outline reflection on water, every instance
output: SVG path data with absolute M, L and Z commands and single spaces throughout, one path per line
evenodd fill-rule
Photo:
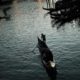
M 46 71 L 42 65 L 40 57 L 40 53 L 39 53 L 38 49 L 35 49 L 35 54 L 31 52 L 36 45 L 37 43 L 37 36 L 38 36 L 42 33 L 46 34 L 47 40 L 47 44 L 53 53 L 57 65 L 57 69 L 58 73 L 57 76 L 57 80 L 80 80 L 80 59 L 80 35 L 79 28 L 73 27 L 73 28 L 69 26 L 72 26 L 72 24 L 66 24 L 63 30 L 63 27 L 58 30 L 57 31 L 56 27 L 52 28 L 51 25 L 51 20 L 49 16 L 46 16 L 44 19 L 44 14 L 47 12 L 42 9 L 42 6 L 44 6 L 47 4 L 40 2 L 27 1 L 19 3 L 16 2 L 16 0 L 12 6 L 12 10 L 11 8 L 9 12 L 11 15 L 11 20 L 9 21 L 1 20 L 0 23 L 0 79 L 3 80 L 33 80 L 31 79 L 40 80 L 49 80 L 49 78 L 46 72 Z M 77 26 L 76 24 L 75 26 Z
M 0 20 L 3 19 L 10 20 L 10 14 L 9 16 L 8 12 L 11 8 L 12 3 L 13 5 L 13 0 L 0 0 Z M 4 14 L 1 14 L 2 13 Z

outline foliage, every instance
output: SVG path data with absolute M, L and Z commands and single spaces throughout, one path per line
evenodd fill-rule
M 55 24 L 59 23 L 60 26 L 68 22 L 70 22 L 74 20 L 78 20 L 76 21 L 80 22 L 80 6 L 79 8 L 80 4 L 80 0 L 58 0 L 55 4 L 55 9 L 50 9 L 49 12 L 51 16 L 51 18 L 55 20 Z

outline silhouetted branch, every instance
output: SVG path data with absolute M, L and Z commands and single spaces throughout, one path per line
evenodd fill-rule
M 60 0 L 56 2 L 55 5 L 55 9 L 51 8 L 49 9 L 45 9 L 48 10 L 51 17 L 51 18 L 55 20 L 55 24 L 58 24 L 58 22 L 60 26 L 66 24 L 64 23 L 72 22 L 74 20 L 78 20 L 76 21 L 80 22 L 80 6 L 79 8 L 80 4 L 80 0 Z

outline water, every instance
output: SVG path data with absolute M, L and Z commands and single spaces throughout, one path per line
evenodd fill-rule
M 58 74 L 57 75 L 57 80 L 80 80 L 80 32 L 78 26 L 79 25 L 72 26 L 72 24 L 66 24 L 65 27 L 63 27 L 58 30 L 56 28 L 52 28 L 51 25 L 51 20 L 49 16 L 44 17 L 44 14 L 47 12 L 42 9 L 43 4 L 44 6 L 45 4 L 41 2 L 26 1 L 21 3 L 16 3 L 12 5 L 12 9 L 8 12 L 11 13 L 11 20 L 9 21 L 1 20 L 0 23 L 0 80 L 49 80 L 49 78 L 43 66 L 42 65 L 40 58 L 40 54 L 38 50 L 39 49 L 35 49 L 35 53 L 32 53 L 31 50 L 36 46 L 37 42 L 37 36 L 40 36 L 41 32 L 42 33 L 46 34 L 47 39 L 47 43 L 51 51 L 52 51 L 56 62 Z M 75 27 L 76 26 L 78 27 Z

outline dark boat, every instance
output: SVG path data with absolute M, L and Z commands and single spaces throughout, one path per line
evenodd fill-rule
M 42 41 L 39 37 L 38 40 L 38 48 L 41 56 L 41 60 L 43 65 L 46 70 L 46 71 L 48 74 L 48 75 L 50 78 L 55 80 L 56 79 L 56 75 L 57 73 L 55 61 L 54 61 L 52 53 L 48 47 L 46 43 L 45 39 L 42 35 L 41 38 L 42 36 Z

